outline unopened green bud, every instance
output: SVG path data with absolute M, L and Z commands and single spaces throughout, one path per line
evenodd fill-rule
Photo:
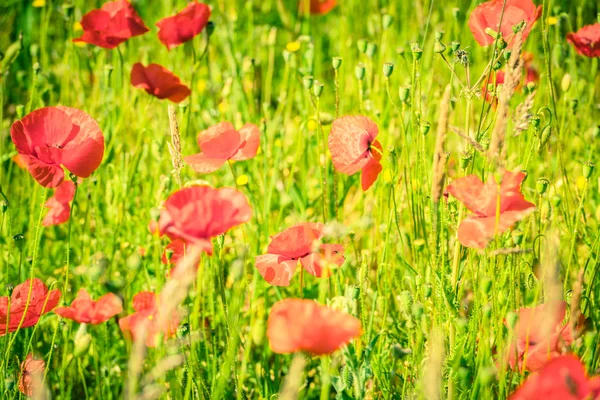
M 1 213 L 5 213 L 8 209 L 9 206 L 7 201 L 3 200 L 1 201 L 0 202 L 0 211 Z
M 562 198 L 558 195 L 554 195 L 553 197 L 552 195 L 551 202 L 552 206 L 555 208 L 559 207 L 562 202 Z
M 408 101 L 410 94 L 410 87 L 408 86 L 401 86 L 399 89 L 399 97 L 402 102 L 405 103 Z
M 575 113 L 578 107 L 578 103 L 579 103 L 578 99 L 572 99 L 570 102 L 570 107 L 573 113 Z
M 510 58 L 512 54 L 512 51 L 511 50 L 507 50 L 503 53 L 503 57 L 505 61 L 508 61 Z
M 303 84 L 306 89 L 309 90 L 312 88 L 314 81 L 314 80 L 313 76 L 308 75 L 303 77 Z
M 461 14 L 460 8 L 456 7 L 455 7 L 453 8 L 452 9 L 452 14 L 454 19 L 457 20 L 458 20 Z
M 493 65 L 494 72 L 495 71 L 499 70 L 502 66 L 502 63 L 498 61 Z
M 592 175 L 594 171 L 595 165 L 594 163 L 590 162 L 585 162 L 583 165 L 583 175 L 585 179 L 589 179 Z
M 360 63 L 355 67 L 355 75 L 358 80 L 363 80 L 365 76 L 366 69 L 364 64 Z
M 126 263 L 127 267 L 131 270 L 136 271 L 142 266 L 142 260 L 140 255 L 137 252 L 132 254 L 127 258 Z
M 468 152 L 464 152 L 459 155 L 459 163 L 460 167 L 464 170 L 468 167 L 472 159 L 472 154 Z
M 426 121 L 421 125 L 420 130 L 422 135 L 425 136 L 429 133 L 431 126 L 432 125 L 428 122 Z
M 516 312 L 512 311 L 509 311 L 506 316 L 506 320 L 507 324 L 510 329 L 514 329 L 518 320 L 518 315 Z
M 411 311 L 411 312 L 413 316 L 416 320 L 419 320 L 423 314 L 424 310 L 424 309 L 421 303 L 416 302 L 412 304 Z
M 490 305 L 489 304 L 485 304 L 482 309 L 482 315 L 484 319 L 489 320 L 492 314 L 492 309 Z
M 451 46 L 452 52 L 456 52 L 460 47 L 460 45 L 461 45 L 459 41 L 453 41 L 451 44 Z
M 413 241 L 413 245 L 418 252 L 419 252 L 424 249 L 425 244 L 425 240 L 424 240 L 420 238 Z
M 426 284 L 424 287 L 424 297 L 427 299 L 431 297 L 432 293 L 432 286 L 430 284 Z
M 442 31 L 436 31 L 435 35 L 435 39 L 436 41 L 440 41 L 443 37 L 444 32 Z
M 512 233 L 512 237 L 513 241 L 516 246 L 520 246 L 522 242 L 524 237 L 524 233 L 520 230 L 514 230 Z
M 357 42 L 357 47 L 360 53 L 365 53 L 367 48 L 367 40 L 365 39 L 359 39 Z
M 411 51 L 413 55 L 413 59 L 417 60 L 421 60 L 423 51 L 418 42 L 412 42 L 411 45 Z
M 531 120 L 531 124 L 535 129 L 539 128 L 541 121 L 540 117 L 537 115 L 535 115 L 531 117 L 530 122 Z
M 315 81 L 313 87 L 313 92 L 316 97 L 320 97 L 323 91 L 324 87 L 325 86 L 321 83 L 317 81 Z
M 544 178 L 539 178 L 536 182 L 536 190 L 539 195 L 543 195 L 546 192 L 549 185 L 549 183 L 548 179 Z
M 570 88 L 571 84 L 571 78 L 570 74 L 566 73 L 563 77 L 561 81 L 561 88 L 563 92 L 568 92 Z
M 390 28 L 394 21 L 394 18 L 389 14 L 384 14 L 382 17 L 382 25 L 384 30 L 386 30 Z
M 484 278 L 481 283 L 481 289 L 484 294 L 489 294 L 491 290 L 493 281 L 489 278 Z
M 208 21 L 207 25 L 206 26 L 206 32 L 208 37 L 210 37 L 213 33 L 215 29 L 215 23 L 212 21 Z
M 383 73 L 386 78 L 388 78 L 392 75 L 394 67 L 394 64 L 393 64 L 389 62 L 385 62 L 383 66 Z
M 552 130 L 550 125 L 548 125 L 543 128 L 540 138 L 540 142 L 539 144 L 538 151 L 540 151 L 545 146 L 549 139 L 551 135 Z
M 487 27 L 486 29 L 485 27 L 485 33 L 494 39 L 498 39 L 500 37 L 499 33 L 491 28 Z
M 369 42 L 367 46 L 366 53 L 367 57 L 372 58 L 375 54 L 377 47 L 377 46 L 375 43 Z
M 507 47 L 507 43 L 503 38 L 499 38 L 497 41 L 497 47 L 499 50 L 503 50 Z
M 338 70 L 340 67 L 342 63 L 342 58 L 340 57 L 333 57 L 332 61 L 332 65 L 335 70 Z
M 75 339 L 73 356 L 76 358 L 81 356 L 88 352 L 92 339 L 92 336 L 88 333 L 84 333 L 86 334 L 78 335 Z
M 22 251 L 25 244 L 25 239 L 23 234 L 17 234 L 13 236 L 13 240 L 15 243 L 15 245 L 19 251 Z
M 445 52 L 446 50 L 446 46 L 440 41 L 438 39 L 435 43 L 434 48 L 434 52 L 440 54 Z

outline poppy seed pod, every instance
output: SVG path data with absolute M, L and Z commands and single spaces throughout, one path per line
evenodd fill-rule
M 441 41 L 437 40 L 435 43 L 434 48 L 434 52 L 440 54 L 444 53 L 446 51 L 446 47 Z
M 499 61 L 497 61 L 493 66 L 493 70 L 495 71 L 499 70 L 502 66 L 502 63 Z
M 317 81 L 315 81 L 313 87 L 313 92 L 316 97 L 320 97 L 323 91 L 324 87 L 325 86 L 321 83 Z
M 429 133 L 431 126 L 431 125 L 428 121 L 424 121 L 420 128 L 421 135 L 425 136 Z
M 583 165 L 583 175 L 586 180 L 590 178 L 592 176 L 595 166 L 595 164 L 591 162 L 585 162 Z
M 469 165 L 472 158 L 472 154 L 468 152 L 464 152 L 459 155 L 459 164 L 460 166 L 463 170 L 467 168 Z
M 341 66 L 342 62 L 342 58 L 340 57 L 333 57 L 332 61 L 332 65 L 335 70 L 338 70 Z
M 23 234 L 17 234 L 13 236 L 13 240 L 15 243 L 15 245 L 19 251 L 22 251 L 25 244 L 25 239 Z
M 440 41 L 443 37 L 444 32 L 442 31 L 436 31 L 435 35 L 435 39 L 436 41 Z
M 497 47 L 499 50 L 503 50 L 507 47 L 507 43 L 503 38 L 499 38 L 497 42 Z
M 405 103 L 407 102 L 410 96 L 410 86 L 401 86 L 399 89 L 399 97 L 402 102 Z
M 357 47 L 360 53 L 365 53 L 367 48 L 367 43 L 366 39 L 359 39 L 357 42 Z
M 422 57 L 423 50 L 420 46 L 418 42 L 412 42 L 411 45 L 411 50 L 413 57 L 413 59 L 419 61 Z
M 382 26 L 384 30 L 386 30 L 390 28 L 394 21 L 394 18 L 389 14 L 384 14 L 382 17 Z
M 542 195 L 546 192 L 549 185 L 549 183 L 548 179 L 544 178 L 539 178 L 536 182 L 536 190 L 538 193 L 538 194 Z
M 314 80 L 313 76 L 308 75 L 303 77 L 303 84 L 306 89 L 309 90 L 312 88 L 314 81 Z
M 535 129 L 539 128 L 541 121 L 540 117 L 537 115 L 535 115 L 531 117 L 530 122 L 531 120 L 531 124 Z
M 365 76 L 366 69 L 364 64 L 360 63 L 355 67 L 355 75 L 358 80 L 363 80 Z
M 394 64 L 393 64 L 389 62 L 385 62 L 383 66 L 383 73 L 386 78 L 388 78 L 392 75 L 394 67 Z
M 455 51 L 459 50 L 461 43 L 458 41 L 453 41 L 451 44 L 451 48 L 452 52 L 457 52 Z
M 366 53 L 367 57 L 371 58 L 374 56 L 377 49 L 377 45 L 375 43 L 371 42 L 369 42 L 366 49 Z
M 507 50 L 503 53 L 503 57 L 505 61 L 509 61 L 510 58 L 512 54 L 512 51 L 511 50 Z

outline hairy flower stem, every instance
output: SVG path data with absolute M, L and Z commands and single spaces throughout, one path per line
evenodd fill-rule
M 567 265 L 565 273 L 564 286 L 564 290 L 567 291 L 569 286 L 569 282 L 570 274 L 571 263 L 573 259 L 576 239 L 577 238 L 579 222 L 580 216 L 583 210 L 584 199 L 585 199 L 588 190 L 589 184 L 589 180 L 586 179 L 583 191 L 581 197 L 579 205 L 575 214 L 572 231 L 572 235 L 569 254 Z

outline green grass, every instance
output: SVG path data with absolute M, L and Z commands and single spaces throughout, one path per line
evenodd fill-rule
M 481 99 L 479 87 L 465 92 L 439 55 L 433 52 L 436 31 L 444 31 L 443 43 L 458 41 L 469 53 L 470 82 L 474 85 L 492 56 L 491 49 L 478 47 L 466 24 L 476 1 L 442 1 L 343 0 L 328 16 L 299 19 L 293 1 L 278 1 L 210 0 L 215 28 L 206 54 L 194 70 L 194 52 L 200 55 L 206 39 L 205 33 L 170 52 L 157 40 L 155 22 L 185 7 L 186 1 L 134 1 L 134 6 L 152 32 L 133 38 L 112 51 L 70 42 L 80 35 L 74 23 L 102 2 L 46 0 L 45 7 L 33 7 L 30 1 L 0 1 L 0 49 L 3 53 L 23 33 L 23 47 L 12 65 L 0 78 L 0 186 L 9 206 L 0 216 L 0 295 L 27 279 L 31 271 L 47 284 L 62 289 L 66 269 L 70 271 L 70 291 L 61 300 L 69 304 L 82 286 L 95 297 L 110 291 L 122 296 L 127 315 L 131 310 L 131 298 L 141 290 L 160 291 L 166 280 L 160 257 L 165 241 L 151 235 L 147 227 L 168 195 L 177 189 L 167 144 L 170 139 L 167 103 L 129 85 L 130 67 L 136 62 L 162 64 L 192 86 L 192 96 L 177 108 L 184 156 L 197 152 L 196 133 L 221 121 L 257 123 L 261 130 L 261 148 L 257 158 L 232 165 L 236 175 L 249 178 L 241 188 L 253 208 L 252 221 L 227 233 L 212 257 L 203 257 L 197 279 L 181 308 L 185 316 L 176 339 L 148 352 L 138 366 L 145 375 L 171 355 L 183 355 L 183 363 L 138 386 L 139 393 L 158 390 L 164 398 L 276 398 L 294 356 L 271 353 L 265 334 L 268 311 L 277 300 L 293 297 L 320 298 L 322 303 L 343 305 L 363 323 L 363 336 L 330 357 L 307 359 L 299 399 L 430 398 L 432 393 L 464 399 L 506 398 L 526 377 L 496 362 L 496 351 L 503 352 L 510 340 L 504 321 L 509 312 L 545 301 L 552 283 L 538 279 L 539 266 L 559 268 L 560 294 L 570 304 L 578 272 L 583 274 L 582 310 L 588 320 L 586 333 L 570 349 L 580 356 L 591 374 L 600 367 L 599 340 L 600 192 L 597 170 L 587 182 L 582 175 L 582 162 L 598 160 L 600 85 L 597 60 L 579 57 L 564 39 L 566 33 L 594 22 L 600 9 L 594 0 L 545 0 L 546 15 L 557 19 L 548 29 L 548 49 L 544 49 L 541 19 L 524 45 L 541 75 L 531 113 L 541 112 L 542 128 L 556 109 L 549 142 L 539 153 L 533 126 L 514 138 L 513 112 L 526 96 L 517 92 L 511 102 L 506 140 L 508 169 L 529 172 L 522 191 L 539 209 L 517 226 L 524 234 L 520 252 L 499 256 L 494 250 L 516 247 L 509 233 L 500 236 L 483 252 L 457 247 L 458 285 L 451 285 L 456 228 L 463 212 L 454 198 L 439 202 L 439 241 L 436 247 L 431 198 L 432 163 L 440 102 L 446 84 L 452 87 L 450 124 L 486 143 L 495 119 L 496 111 Z M 93 339 L 88 351 L 73 357 L 78 325 L 49 312 L 36 326 L 0 338 L 0 397 L 21 398 L 17 388 L 20 362 L 32 351 L 47 361 L 46 383 L 54 398 L 121 398 L 126 391 L 131 343 L 124 339 L 115 319 L 86 329 Z M 16 153 L 8 132 L 18 113 L 60 104 L 81 109 L 99 121 L 107 143 L 102 165 L 78 190 L 71 223 L 38 230 L 40 206 L 50 194 L 10 160 Z M 327 281 L 306 274 L 286 288 L 270 287 L 254 268 L 254 257 L 264 252 L 271 236 L 300 221 L 323 222 L 323 208 L 336 241 L 345 245 L 347 262 Z M 330 159 L 326 158 L 327 198 L 322 197 L 320 128 L 327 135 L 336 112 L 333 56 L 343 60 L 336 79 L 339 86 L 339 115 L 364 114 L 377 122 L 384 151 L 384 170 L 370 191 L 362 193 L 359 174 L 349 177 L 334 172 Z M 488 161 L 452 132 L 448 132 L 447 183 L 469 172 L 484 177 L 493 171 Z M 186 185 L 203 179 L 216 187 L 236 187 L 232 171 L 225 166 L 212 175 L 198 175 L 186 166 L 181 173 Z M 325 85 L 316 111 L 302 82 L 307 74 Z M 363 39 L 378 46 L 372 57 L 359 52 L 357 42 Z M 422 60 L 414 63 L 410 44 L 417 41 L 423 50 Z M 540 177 L 549 179 L 548 192 L 539 196 L 535 184 Z M 365 79 L 359 83 L 354 72 L 358 62 L 366 65 Z M 459 165 L 465 149 L 474 155 L 465 171 Z M 388 83 L 382 72 L 385 61 L 395 65 Z M 411 85 L 409 102 L 401 102 L 398 91 Z M 457 78 L 466 85 L 466 69 L 456 63 Z M 395 19 L 388 30 L 381 25 L 384 12 Z M 566 73 L 572 81 L 568 92 L 560 85 Z M 292 41 L 301 43 L 296 52 L 284 50 Z M 421 125 L 432 124 L 429 134 L 423 137 Z M 334 189 L 339 206 L 335 220 Z M 555 105 L 548 87 L 555 87 Z

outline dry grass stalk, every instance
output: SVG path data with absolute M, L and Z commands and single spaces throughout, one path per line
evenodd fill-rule
M 443 192 L 443 188 L 445 177 L 446 164 L 445 143 L 447 134 L 450 109 L 450 99 L 451 89 L 450 85 L 447 85 L 440 104 L 440 113 L 438 123 L 435 149 L 433 159 L 433 175 L 431 191 L 431 196 L 434 203 L 438 203 Z
M 444 347 L 443 334 L 436 328 L 430 335 L 428 342 L 428 348 L 427 363 L 422 382 L 423 386 L 424 398 L 431 400 L 438 400 L 442 398 L 440 388 L 443 388 L 442 378 Z
M 584 270 L 580 269 L 577 279 L 573 286 L 573 294 L 571 302 L 570 315 L 570 328 L 575 338 L 577 335 L 577 324 L 580 320 L 582 316 L 580 305 L 583 288 Z
M 520 32 L 515 35 L 514 44 L 510 58 L 506 66 L 505 80 L 499 97 L 496 120 L 492 134 L 488 157 L 496 166 L 501 167 L 505 156 L 505 151 L 504 144 L 506 133 L 509 107 L 509 103 L 516 88 L 521 81 L 523 68 L 523 61 L 521 57 L 522 45 L 522 33 Z
M 300 388 L 302 382 L 303 372 L 306 364 L 306 360 L 305 356 L 301 353 L 296 353 L 293 358 L 290 367 L 288 374 L 285 379 L 283 387 L 278 398 L 281 400 L 294 400 L 298 398 L 298 392 Z
M 175 107 L 169 104 L 168 109 L 169 123 L 170 127 L 171 143 L 167 143 L 169 151 L 171 156 L 173 168 L 173 173 L 176 179 L 180 187 L 181 185 L 181 179 L 180 172 L 183 166 L 182 154 L 181 145 L 180 134 L 176 117 Z
M 533 108 L 536 91 L 532 91 L 526 98 L 525 101 L 518 106 L 515 112 L 514 124 L 515 124 L 514 130 L 515 132 L 513 136 L 518 136 L 524 131 L 528 129 L 529 125 L 532 115 L 529 111 Z
M 449 129 L 469 143 L 473 148 L 481 153 L 485 153 L 485 150 L 481 144 L 474 139 L 462 132 L 459 128 L 454 126 L 450 126 Z

